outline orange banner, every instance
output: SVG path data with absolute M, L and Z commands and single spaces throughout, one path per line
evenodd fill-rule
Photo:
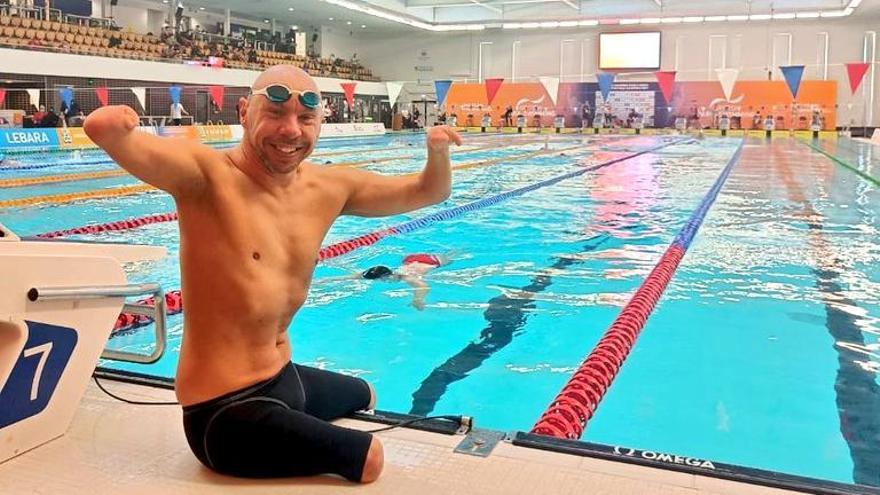
M 797 98 L 794 102 L 785 81 L 739 81 L 735 83 L 729 102 L 725 100 L 720 83 L 713 81 L 700 81 L 698 82 L 676 82 L 671 105 L 673 114 L 677 116 L 698 117 L 702 127 L 715 127 L 713 120 L 725 112 L 731 117 L 733 126 L 745 129 L 763 128 L 763 120 L 769 115 L 773 116 L 776 122 L 776 129 L 790 129 L 803 130 L 809 130 L 813 111 L 818 110 L 822 115 L 824 129 L 834 129 L 836 125 L 836 117 L 837 85 L 836 81 L 803 81 Z
M 834 129 L 836 124 L 837 83 L 833 81 L 803 81 L 797 99 L 793 99 L 785 81 L 740 81 L 735 84 L 730 101 L 726 100 L 719 81 L 674 82 L 671 101 L 667 103 L 656 82 L 636 82 L 615 83 L 608 103 L 597 97 L 598 87 L 596 83 L 561 83 L 559 89 L 559 95 L 555 106 L 541 83 L 505 83 L 501 85 L 490 106 L 488 102 L 485 85 L 477 83 L 456 83 L 450 88 L 445 105 L 448 115 L 456 115 L 459 126 L 481 126 L 485 115 L 490 117 L 489 126 L 518 126 L 517 117 L 521 115 L 525 118 L 525 127 L 552 126 L 555 115 L 563 115 L 567 126 L 578 126 L 585 115 L 591 118 L 598 111 L 614 115 L 618 125 L 626 125 L 625 115 L 634 109 L 645 117 L 645 125 L 649 127 L 673 127 L 675 117 L 686 117 L 692 122 L 698 121 L 703 128 L 717 128 L 720 117 L 729 116 L 732 129 L 763 128 L 763 121 L 769 115 L 774 118 L 776 129 L 809 130 L 813 122 L 814 113 L 820 115 L 823 129 Z
M 496 125 L 502 118 L 507 108 L 511 107 L 511 126 L 516 125 L 516 119 L 519 114 L 526 117 L 528 127 L 535 124 L 534 116 L 538 115 L 543 125 L 550 125 L 556 113 L 555 106 L 543 86 L 539 83 L 508 83 L 501 85 L 494 96 L 492 105 L 488 104 L 485 85 L 475 83 L 471 84 L 457 83 L 451 86 L 446 101 L 449 115 L 456 114 L 459 125 L 467 125 L 480 126 L 483 115 L 488 113 L 491 117 L 491 124 Z

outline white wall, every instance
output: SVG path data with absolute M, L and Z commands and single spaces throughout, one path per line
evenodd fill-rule
M 345 26 L 341 27 L 333 26 L 321 26 L 319 42 L 320 48 L 319 53 L 321 57 L 329 58 L 331 54 L 346 60 L 350 59 L 355 52 L 360 60 L 364 58 L 360 52 L 361 38 L 354 28 L 361 29 L 353 24 L 352 26 Z
M 866 76 L 863 87 L 855 97 L 851 96 L 844 63 L 862 61 L 865 31 L 880 31 L 880 19 L 855 18 L 823 19 L 819 21 L 727 23 L 707 23 L 691 25 L 621 26 L 618 31 L 662 30 L 662 70 L 678 70 L 677 80 L 713 80 L 715 67 L 741 69 L 740 79 L 766 79 L 768 68 L 780 65 L 807 65 L 804 79 L 823 79 L 825 74 L 824 32 L 828 39 L 828 79 L 838 81 L 841 123 L 854 117 L 859 125 L 863 124 L 864 104 L 870 98 L 871 72 Z M 366 65 L 387 80 L 422 81 L 418 87 L 406 86 L 409 93 L 433 92 L 432 80 L 446 78 L 475 81 L 481 76 L 532 81 L 539 75 L 561 76 L 563 81 L 596 81 L 599 28 L 587 28 L 580 30 L 491 30 L 469 33 L 423 33 L 360 40 L 358 53 Z M 875 63 L 873 78 L 874 99 L 873 126 L 880 122 L 880 66 Z M 632 80 L 654 80 L 651 73 L 624 76 Z M 778 70 L 772 70 L 774 79 L 782 79 Z M 481 42 L 483 47 L 482 65 L 480 59 Z M 876 53 L 872 60 L 880 61 Z

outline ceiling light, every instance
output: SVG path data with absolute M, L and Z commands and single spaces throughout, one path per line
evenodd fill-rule
M 655 17 L 651 18 L 642 18 L 640 21 L 641 24 L 658 24 L 662 21 L 660 20 L 662 19 Z
M 688 16 L 690 17 L 685 17 L 683 18 L 683 22 L 688 23 L 698 23 L 703 22 L 704 18 L 700 16 Z
M 727 16 L 727 21 L 745 21 L 749 19 L 749 15 L 731 15 Z
M 769 14 L 753 14 L 749 16 L 749 20 L 754 20 L 752 21 L 759 20 L 768 20 L 772 18 L 773 17 Z
M 292 11 L 290 12 L 294 11 L 294 7 L 290 7 L 289 6 L 288 11 Z
M 780 14 L 775 14 L 773 15 L 773 19 L 795 19 L 797 14 L 793 13 L 778 13 Z
M 579 27 L 580 26 L 596 26 L 599 24 L 598 20 L 583 20 L 578 22 Z
M 200 12 L 201 11 L 204 11 L 205 9 L 205 7 L 199 7 Z
M 347 26 L 348 25 L 351 25 L 352 23 L 352 21 L 346 21 Z
M 295 31 L 298 30 L 298 25 L 295 25 L 291 26 L 291 29 Z
M 334 21 L 334 18 L 333 17 L 329 17 L 328 20 L 330 21 Z
M 682 18 L 680 17 L 666 17 L 661 19 L 661 23 L 678 23 L 682 22 Z
M 264 19 L 263 22 L 266 23 L 270 23 L 270 20 L 268 19 Z
M 637 24 L 641 21 L 638 19 L 620 19 L 619 22 L 620 25 L 628 25 Z
M 559 27 L 575 27 L 579 24 L 578 23 L 577 21 L 560 21 L 559 23 Z
M 862 0 L 852 0 L 848 6 L 848 8 L 850 8 L 854 9 L 858 7 L 861 4 Z
M 362 29 L 367 27 L 367 26 L 362 24 L 360 27 L 362 28 Z
M 820 13 L 818 12 L 801 12 L 796 14 L 798 19 L 807 18 L 816 18 L 820 17 Z
M 726 16 L 707 16 L 703 19 L 708 22 L 716 22 L 728 20 Z

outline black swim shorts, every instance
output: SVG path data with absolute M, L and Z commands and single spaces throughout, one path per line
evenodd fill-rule
M 279 374 L 268 380 L 208 401 L 184 407 L 183 412 L 184 430 L 192 451 L 203 464 L 220 473 L 236 476 L 256 478 L 302 476 L 330 473 L 338 474 L 352 481 L 360 481 L 372 437 L 370 434 L 333 425 L 326 422 L 368 407 L 371 398 L 370 389 L 365 380 L 328 371 L 288 363 Z

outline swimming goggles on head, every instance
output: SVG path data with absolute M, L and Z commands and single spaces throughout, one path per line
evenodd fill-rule
M 282 84 L 273 84 L 260 89 L 252 90 L 252 95 L 264 95 L 270 102 L 282 104 L 288 101 L 294 94 L 298 95 L 298 101 L 305 107 L 311 109 L 316 109 L 321 103 L 320 96 L 316 92 L 309 90 L 301 91 L 292 89 Z

